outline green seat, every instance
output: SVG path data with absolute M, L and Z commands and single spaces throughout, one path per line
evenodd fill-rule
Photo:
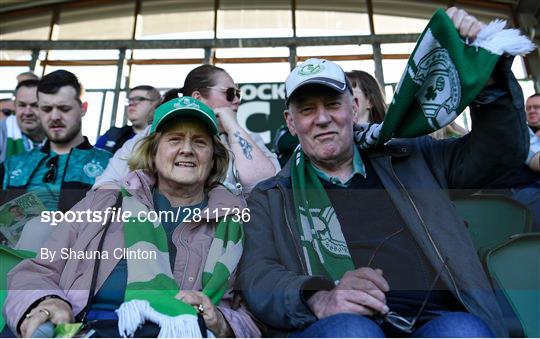
M 488 251 L 495 246 L 509 239 L 514 234 L 531 232 L 532 226 L 532 220 L 530 211 L 526 206 L 504 195 L 483 194 L 479 194 L 453 200 L 458 212 L 466 223 L 474 245 L 482 261 Z
M 495 285 L 503 294 L 521 323 L 524 333 L 526 337 L 540 337 L 540 232 L 515 235 L 506 242 L 494 248 L 487 253 L 485 263 L 489 274 Z
M 21 250 L 15 250 L 3 245 L 0 245 L 0 308 L 2 310 L 5 299 L 7 295 L 7 275 L 9 271 L 21 261 L 24 259 L 36 257 L 34 252 Z M 0 311 L 0 331 L 4 328 L 5 322 L 2 314 Z

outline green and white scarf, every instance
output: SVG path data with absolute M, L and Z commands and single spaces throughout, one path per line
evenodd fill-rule
M 16 116 L 12 115 L 7 117 L 5 122 L 6 124 L 7 139 L 6 144 L 6 154 L 5 158 L 26 152 L 25 144 L 23 135 L 17 123 Z
M 443 10 L 439 9 L 434 14 L 418 41 L 408 61 L 406 68 L 398 85 L 392 101 L 387 110 L 384 121 L 380 124 L 366 124 L 360 127 L 360 131 L 356 132 L 356 142 L 364 149 L 385 143 L 394 137 L 410 138 L 428 134 L 450 124 L 476 97 L 485 86 L 500 56 L 504 53 L 513 55 L 526 54 L 536 47 L 516 29 L 504 29 L 506 22 L 499 20 L 494 21 L 482 29 L 473 43 L 469 44 L 461 38 L 450 18 Z
M 534 49 L 534 45 L 516 30 L 504 29 L 505 23 L 501 21 L 492 22 L 479 33 L 477 39 L 470 45 L 466 44 L 459 35 L 451 20 L 443 10 L 438 10 L 427 25 L 409 59 L 406 69 L 396 90 L 393 100 L 388 109 L 383 123 L 363 125 L 361 130 L 356 132 L 355 139 L 362 149 L 384 144 L 393 137 L 414 137 L 430 133 L 451 123 L 464 108 L 471 103 L 485 85 L 502 53 L 508 53 L 513 55 L 526 53 Z M 294 202 L 297 207 L 296 214 L 303 252 L 309 275 L 325 276 L 336 282 L 340 280 L 345 272 L 355 269 L 347 245 L 334 209 L 313 167 L 299 146 L 294 152 L 291 172 Z
M 293 155 L 294 161 L 291 162 L 291 176 L 294 202 L 296 207 L 296 218 L 298 222 L 301 244 L 306 262 L 309 275 L 324 276 L 328 277 L 335 281 L 340 280 L 344 273 L 355 268 L 353 263 L 335 211 L 311 162 L 306 157 L 301 147 L 297 147 Z
M 141 212 L 149 213 L 148 208 L 124 189 L 122 189 L 123 200 L 122 205 L 122 212 L 131 212 L 131 217 L 124 225 L 125 246 L 128 250 L 155 251 L 157 255 L 157 260 L 149 260 L 127 259 L 128 276 L 124 302 L 116 312 L 119 318 L 118 327 L 120 335 L 130 337 L 134 334 L 138 327 L 148 321 L 154 322 L 160 326 L 159 337 L 201 337 L 197 319 L 197 313 L 194 307 L 175 298 L 180 290 L 178 285 L 173 276 L 170 265 L 168 243 L 164 227 L 159 223 L 138 220 L 136 216 Z M 242 253 L 244 236 L 242 224 L 235 222 L 229 217 L 218 223 L 207 258 L 202 276 L 203 293 L 208 296 L 214 305 L 218 304 L 229 287 L 229 280 L 239 261 Z

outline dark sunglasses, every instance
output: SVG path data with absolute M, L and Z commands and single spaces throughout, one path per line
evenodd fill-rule
M 233 102 L 235 97 L 237 97 L 239 101 L 240 99 L 241 101 L 242 94 L 241 90 L 237 88 L 233 87 L 228 88 L 214 86 L 210 87 L 205 88 L 217 90 L 221 92 L 226 94 L 226 100 L 230 102 Z
M 55 181 L 57 173 L 57 168 L 59 157 L 60 156 L 56 155 L 48 160 L 45 165 L 46 168 L 48 168 L 47 172 L 43 175 L 42 181 L 45 183 L 50 183 Z
M 443 262 L 430 286 L 430 287 L 416 315 L 410 320 L 394 311 L 390 311 L 385 314 L 376 316 L 374 320 L 380 325 L 386 323 L 406 333 L 411 334 L 415 329 L 416 324 L 422 314 L 437 283 L 445 267 L 447 266 L 448 258 L 444 258 Z M 368 262 L 368 267 L 370 267 L 377 253 L 384 243 L 405 230 L 401 228 L 384 239 L 375 249 Z
M 4 115 L 9 116 L 15 113 L 13 110 L 6 108 L 2 109 L 1 111 Z

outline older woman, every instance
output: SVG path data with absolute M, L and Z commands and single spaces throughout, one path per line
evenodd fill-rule
M 216 337 L 236 336 L 245 337 L 260 336 L 259 331 L 249 315 L 242 307 L 232 308 L 232 276 L 241 253 L 243 234 L 241 223 L 242 201 L 220 185 L 227 168 L 228 152 L 217 137 L 218 122 L 213 110 L 190 96 L 172 100 L 157 108 L 149 136 L 144 139 L 129 162 L 132 171 L 121 181 L 121 190 L 98 190 L 91 193 L 73 208 L 73 212 L 92 211 L 82 220 L 61 224 L 47 241 L 38 258 L 22 262 L 9 275 L 9 291 L 4 310 L 5 317 L 10 328 L 25 337 L 31 336 L 36 328 L 47 321 L 57 324 L 96 320 L 118 321 L 118 331 L 107 336 L 155 335 L 136 331 L 144 323 L 159 328 L 159 336 L 201 336 L 197 313 Z M 98 216 L 110 217 L 108 224 Z

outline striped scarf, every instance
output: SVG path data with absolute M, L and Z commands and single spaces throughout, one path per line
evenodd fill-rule
M 201 337 L 197 319 L 197 313 L 194 307 L 175 298 L 180 290 L 178 284 L 174 278 L 170 267 L 168 243 L 164 227 L 159 222 L 141 221 L 135 217 L 141 212 L 146 213 L 150 212 L 148 208 L 129 193 L 126 189 L 122 188 L 121 193 L 123 197 L 122 212 L 131 212 L 131 217 L 124 225 L 125 248 L 134 251 L 153 251 L 158 254 L 156 260 L 127 259 L 128 276 L 124 302 L 117 311 L 119 318 L 118 326 L 120 335 L 131 337 L 139 327 L 146 321 L 154 322 L 160 326 L 159 337 Z M 221 221 L 217 224 L 202 276 L 203 293 L 211 300 L 214 305 L 218 304 L 228 288 L 231 275 L 238 263 L 242 254 L 244 234 L 242 224 L 233 222 L 230 217 Z
M 336 282 L 340 280 L 344 273 L 355 268 L 353 263 L 335 211 L 313 166 L 307 159 L 301 147 L 297 147 L 292 156 L 295 161 L 291 161 L 291 176 L 294 202 L 296 207 L 296 218 L 299 222 L 299 228 L 301 243 L 309 275 L 324 276 L 329 278 Z
M 22 133 L 22 132 L 17 123 L 16 116 L 12 115 L 7 117 L 5 122 L 6 124 L 7 131 L 6 154 L 5 158 L 15 155 L 23 153 L 27 151 L 25 147 L 25 138 Z M 33 145 L 29 141 L 28 144 Z
M 450 18 L 443 10 L 439 9 L 435 13 L 417 42 L 398 85 L 392 101 L 387 110 L 384 121 L 380 124 L 373 123 L 359 126 L 355 138 L 360 147 L 364 149 L 383 144 L 394 137 L 409 138 L 429 134 L 452 123 L 475 98 L 485 86 L 491 75 L 500 56 L 504 53 L 512 55 L 521 55 L 532 51 L 535 47 L 533 43 L 519 33 L 518 29 L 504 29 L 506 22 L 499 20 L 494 21 L 481 30 L 474 41 L 469 44 L 461 38 Z

